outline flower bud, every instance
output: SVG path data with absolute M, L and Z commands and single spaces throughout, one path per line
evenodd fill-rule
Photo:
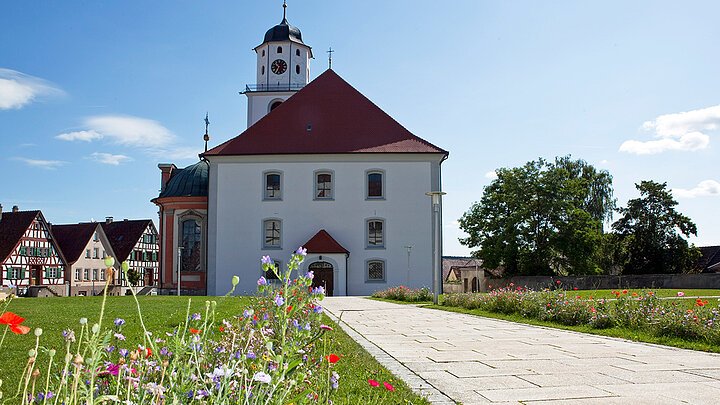
M 88 320 L 87 318 L 80 318 L 80 324 L 83 325 L 87 324 Z
M 34 349 L 30 349 L 28 352 L 28 357 L 33 357 L 37 354 L 36 353 Z
M 239 277 L 236 275 L 235 274 L 232 278 L 232 286 L 235 287 L 239 282 Z
M 121 263 L 121 268 L 123 272 L 127 272 L 129 269 L 129 263 L 126 261 L 125 261 Z
M 77 354 L 74 359 L 73 362 L 75 365 L 81 365 L 84 363 L 84 359 L 83 358 L 80 354 Z
M 36 328 L 34 332 L 34 333 L 36 337 L 40 337 L 41 336 L 43 332 L 42 328 Z
M 49 357 L 53 358 L 56 354 L 56 350 L 54 349 L 50 349 L 48 353 Z
M 40 370 L 36 368 L 35 368 L 31 375 L 33 379 L 34 378 L 35 379 L 40 376 Z
M 107 268 L 114 266 L 115 262 L 115 261 L 114 257 L 110 256 L 108 256 L 104 259 L 104 263 Z
M 100 330 L 100 325 L 96 323 L 92 326 L 92 330 L 93 334 L 97 334 Z

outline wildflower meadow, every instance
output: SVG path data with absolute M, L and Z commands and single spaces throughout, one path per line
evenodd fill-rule
M 278 280 L 273 283 L 262 277 L 257 280 L 258 294 L 254 297 L 236 297 L 230 292 L 224 297 L 198 303 L 188 299 L 178 322 L 152 331 L 147 325 L 158 325 L 157 319 L 149 319 L 141 304 L 149 302 L 139 297 L 102 297 L 102 301 L 87 301 L 99 304 L 99 314 L 96 318 L 82 317 L 63 327 L 59 336 L 48 336 L 39 325 L 10 310 L 16 308 L 12 299 L 0 303 L 0 325 L 4 326 L 0 346 L 0 403 L 17 404 L 108 404 L 112 403 L 137 404 L 233 403 L 250 404 L 355 403 L 427 403 L 380 366 L 327 319 L 321 304 L 325 293 L 322 287 L 312 287 L 313 273 L 296 274 L 306 252 L 301 248 L 291 257 L 286 270 L 282 271 L 267 256 L 262 259 L 262 270 L 274 273 Z M 2 346 L 11 343 L 16 346 L 20 341 L 29 346 L 21 361 L 9 358 L 11 351 Z M 123 298 L 125 316 L 118 316 L 119 309 L 108 301 Z M 107 258 L 107 271 L 112 273 L 113 259 Z M 25 305 L 32 300 L 15 299 Z M 240 280 L 234 276 L 232 289 Z M 127 264 L 123 263 L 123 272 L 128 270 Z

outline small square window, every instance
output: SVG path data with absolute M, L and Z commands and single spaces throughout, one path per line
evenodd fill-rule
M 367 277 L 368 281 L 385 281 L 385 262 L 378 260 L 373 260 L 368 262 L 367 269 Z

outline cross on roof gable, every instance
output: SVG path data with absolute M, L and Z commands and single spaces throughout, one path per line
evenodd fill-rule
M 449 153 L 414 135 L 349 84 L 332 70 L 329 69 L 238 136 L 206 152 L 203 156 L 260 155 L 287 154 L 386 153 L 437 153 L 446 155 Z

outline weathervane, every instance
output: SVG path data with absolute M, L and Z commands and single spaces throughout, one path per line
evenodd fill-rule
M 328 52 L 327 50 L 328 56 L 328 68 L 331 69 L 332 67 L 332 53 L 336 52 L 334 51 L 330 46 Z
M 208 148 L 208 142 L 210 139 L 210 137 L 208 131 L 209 123 L 210 125 L 209 119 L 209 115 L 206 111 L 206 116 L 204 120 L 205 122 L 205 133 L 203 137 L 203 138 L 205 142 L 205 152 L 207 152 Z

